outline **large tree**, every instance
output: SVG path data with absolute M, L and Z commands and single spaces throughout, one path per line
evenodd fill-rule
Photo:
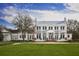
M 78 39 L 79 39 L 79 22 L 76 20 L 71 19 L 67 21 L 67 28 L 69 33 L 72 33 L 72 38 L 73 40 Z
M 33 21 L 31 17 L 25 13 L 22 13 L 18 12 L 14 20 L 13 19 L 13 23 L 22 34 L 22 37 L 24 41 L 25 39 L 25 34 L 28 33 L 33 33 L 34 32 L 34 28 Z

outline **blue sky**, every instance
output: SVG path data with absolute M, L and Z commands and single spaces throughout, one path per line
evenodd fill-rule
M 28 9 L 41 10 L 61 10 L 65 9 L 65 7 L 63 3 L 11 3 L 13 4 L 9 3 L 1 3 L 0 5 L 0 9 L 3 9 L 9 6 L 12 6 L 22 9 L 26 8 L 24 9 Z M 54 8 L 53 9 L 53 7 L 54 7 Z
M 39 19 L 42 20 L 47 20 L 45 21 L 50 20 L 55 19 L 53 20 L 63 19 L 65 17 L 71 17 L 71 19 L 74 15 L 74 19 L 76 16 L 78 19 L 79 16 L 77 16 L 79 12 L 78 5 L 79 4 L 71 4 L 57 3 L 0 3 L 0 24 L 5 25 L 7 25 L 5 26 L 10 28 L 11 26 L 11 29 L 13 25 L 9 22 L 11 22 L 11 18 L 12 20 L 13 18 L 9 16 L 17 14 L 14 12 L 20 10 L 25 10 L 25 9 L 31 12 L 28 13 L 30 14 L 34 17 L 38 18 L 39 21 Z

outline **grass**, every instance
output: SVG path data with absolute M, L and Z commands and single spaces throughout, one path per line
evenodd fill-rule
M 14 43 L 15 42 L 0 42 L 0 46 L 7 45 Z
M 9 44 L 5 45 L 1 45 L 0 48 L 0 56 L 79 56 L 79 44 L 20 44 L 16 45 Z M 27 43 L 27 42 L 26 41 L 26 43 Z

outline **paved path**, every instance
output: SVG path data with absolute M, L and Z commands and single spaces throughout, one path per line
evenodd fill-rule
M 24 44 L 79 44 L 79 42 L 23 42 L 21 43 L 17 42 L 19 43 L 14 43 L 11 45 L 15 45 Z

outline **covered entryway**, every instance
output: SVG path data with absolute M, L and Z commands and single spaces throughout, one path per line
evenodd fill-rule
M 54 35 L 55 35 L 53 30 L 49 30 L 48 32 L 47 30 L 48 40 L 49 40 L 53 41 L 54 39 Z
M 49 40 L 55 39 L 53 37 L 53 33 L 49 33 Z

